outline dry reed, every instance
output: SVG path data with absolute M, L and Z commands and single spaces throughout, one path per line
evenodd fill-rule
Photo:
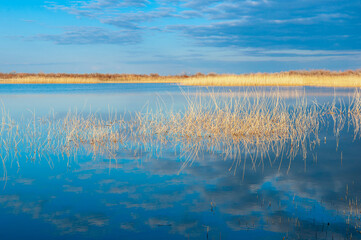
M 194 162 L 204 152 L 220 154 L 224 160 L 231 160 L 230 170 L 236 171 L 238 167 L 243 165 L 243 176 L 246 169 L 246 161 L 251 161 L 251 166 L 255 169 L 259 166 L 264 164 L 264 160 L 268 159 L 271 166 L 275 164 L 277 159 L 280 168 L 283 158 L 288 159 L 288 171 L 292 162 L 299 154 L 305 161 L 308 156 L 308 151 L 320 144 L 319 132 L 322 125 L 328 125 L 330 119 L 333 126 L 335 135 L 338 139 L 347 122 L 353 130 L 355 138 L 361 137 L 361 94 L 356 90 L 354 95 L 350 100 L 349 104 L 334 100 L 331 104 L 320 105 L 316 103 L 308 103 L 304 97 L 298 97 L 293 102 L 289 103 L 276 92 L 272 95 L 264 93 L 258 94 L 253 92 L 249 94 L 233 92 L 223 94 L 207 93 L 191 94 L 183 93 L 187 103 L 185 110 L 177 112 L 167 110 L 166 105 L 160 106 L 154 111 L 137 112 L 129 116 L 110 113 L 107 118 L 94 114 L 79 114 L 75 112 L 69 112 L 65 117 L 57 118 L 53 112 L 47 117 L 39 118 L 32 111 L 32 117 L 22 122 L 15 121 L 3 106 L 1 111 L 0 134 L 0 157 L 3 167 L 3 180 L 7 179 L 6 164 L 16 162 L 17 166 L 21 166 L 20 159 L 25 158 L 29 161 L 37 161 L 46 160 L 52 168 L 54 156 L 66 161 L 67 166 L 71 167 L 72 162 L 77 160 L 78 154 L 86 154 L 105 157 L 111 161 L 117 159 L 120 150 L 131 150 L 137 156 L 147 152 L 159 155 L 164 151 L 174 151 L 184 161 L 180 171 Z M 348 188 L 345 199 L 346 203 L 345 215 L 347 225 L 354 227 L 358 233 L 361 225 L 357 199 L 348 199 Z M 299 226 L 299 219 L 286 219 Z
M 36 74 L 24 73 L 0 73 L 0 83 L 7 84 L 39 84 L 43 83 L 47 84 L 56 83 L 60 84 L 77 83 L 142 83 L 176 83 L 186 85 L 221 86 L 314 86 L 337 87 L 361 87 L 361 70 L 339 72 L 335 72 L 323 70 L 315 70 L 311 71 L 294 71 L 275 73 L 264 73 L 242 74 L 238 75 L 230 74 L 217 74 L 213 73 L 207 74 L 198 73 L 193 75 L 187 75 L 187 74 L 171 76 L 163 76 L 156 74 L 145 75 L 135 74 L 101 74 L 97 73 L 91 74 L 75 74 L 53 73 L 48 74 L 40 73 Z
M 277 161 L 280 167 L 284 158 L 288 160 L 288 171 L 292 162 L 298 155 L 305 160 L 311 151 L 320 144 L 319 129 L 331 119 L 334 125 L 334 134 L 339 137 L 346 122 L 353 127 L 355 137 L 360 137 L 361 111 L 361 98 L 360 93 L 356 91 L 349 106 L 334 103 L 320 106 L 316 103 L 307 103 L 305 98 L 300 97 L 290 104 L 276 92 L 273 96 L 263 94 L 257 95 L 252 93 L 248 96 L 243 93 L 231 92 L 225 95 L 218 95 L 214 93 L 193 95 L 184 93 L 187 104 L 184 110 L 177 112 L 170 111 L 160 107 L 156 110 L 135 113 L 128 116 L 112 114 L 105 118 L 95 114 L 79 114 L 75 112 L 71 112 L 65 117 L 58 119 L 54 113 L 45 118 L 37 118 L 36 113 L 32 113 L 32 119 L 16 122 L 3 107 L 1 112 L 0 139 L 0 156 L 2 160 L 4 171 L 4 178 L 6 178 L 6 162 L 15 163 L 20 167 L 22 158 L 32 161 L 45 159 L 52 168 L 54 157 L 67 160 L 68 167 L 78 154 L 87 154 L 95 157 L 100 155 L 112 159 L 117 159 L 120 150 L 132 151 L 136 157 L 143 153 L 151 154 L 155 157 L 161 155 L 163 151 L 175 151 L 183 161 L 182 169 L 192 164 L 201 154 L 208 152 L 221 155 L 224 160 L 232 160 L 230 170 L 236 171 L 242 163 L 245 172 L 246 161 L 250 160 L 254 169 L 259 165 L 263 165 L 266 158 L 272 166 Z

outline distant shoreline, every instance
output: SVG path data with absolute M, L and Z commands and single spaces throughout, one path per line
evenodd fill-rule
M 137 74 L 98 74 L 100 73 L 88 74 L 42 73 L 0 73 L 0 84 L 87 84 L 110 83 L 177 83 L 182 85 L 209 86 L 309 86 L 332 87 L 361 87 L 361 69 L 357 70 L 349 70 L 340 72 L 324 70 L 300 71 L 293 71 L 274 73 L 259 73 L 241 74 L 237 75 L 233 74 L 217 74 L 213 73 L 207 74 L 198 73 L 193 75 L 177 75 L 163 76 L 156 74 L 143 75 Z

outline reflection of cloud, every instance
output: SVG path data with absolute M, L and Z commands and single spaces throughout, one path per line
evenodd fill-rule
M 100 228 L 106 226 L 110 222 L 107 216 L 103 214 L 96 214 L 78 213 L 72 215 L 72 211 L 68 210 L 56 211 L 50 212 L 49 208 L 45 208 L 45 204 L 49 202 L 44 200 L 25 201 L 17 195 L 4 195 L 0 197 L 0 203 L 5 209 L 9 209 L 15 214 L 27 214 L 31 215 L 33 219 L 39 219 L 49 223 L 54 224 L 57 228 L 61 230 L 63 234 L 76 233 L 89 232 L 93 227 Z
M 104 216 L 100 215 L 96 215 L 80 216 L 78 215 L 79 218 L 83 218 L 89 225 L 93 226 L 102 227 L 108 224 L 108 219 Z
M 139 208 L 147 210 L 157 210 L 169 208 L 173 207 L 173 205 L 171 204 L 159 204 L 156 202 L 145 202 L 141 203 L 123 202 L 119 202 L 120 205 L 125 205 L 127 209 L 128 208 L 132 208 L 130 209 L 136 208 L 134 209 Z
M 167 226 L 171 227 L 172 225 L 173 224 L 169 221 L 164 219 L 155 218 L 151 218 L 149 219 L 148 219 L 147 223 L 145 224 L 147 224 L 152 228 L 154 228 L 162 226 Z
M 177 175 L 182 165 L 183 164 L 179 161 L 173 156 L 166 158 L 166 156 L 164 156 L 162 157 L 157 159 L 157 161 L 155 164 L 151 164 L 152 173 L 160 176 L 167 175 L 171 176 L 173 175 Z
M 325 234 L 322 229 L 327 229 L 329 236 L 334 236 L 340 239 L 346 237 L 346 228 L 357 226 L 352 215 L 349 226 L 344 222 L 348 216 L 349 204 L 361 195 L 361 188 L 358 180 L 360 165 L 358 153 L 353 150 L 361 144 L 359 139 L 341 142 L 340 148 L 344 151 L 342 166 L 335 150 L 335 139 L 330 139 L 327 144 L 321 145 L 317 151 L 318 155 L 318 162 L 308 159 L 304 162 L 300 156 L 293 160 L 290 170 L 287 172 L 289 161 L 284 161 L 279 170 L 279 158 L 272 163 L 255 159 L 246 161 L 237 172 L 230 172 L 229 168 L 232 163 L 228 160 L 224 161 L 217 153 L 206 152 L 199 154 L 200 158 L 178 175 L 182 162 L 175 157 L 149 158 L 136 161 L 125 158 L 117 162 L 123 167 L 109 171 L 109 162 L 103 159 L 85 162 L 74 166 L 73 178 L 67 174 L 58 176 L 51 181 L 81 183 L 82 186 L 62 185 L 61 191 L 79 193 L 82 198 L 89 198 L 97 209 L 104 207 L 101 211 L 112 214 L 112 221 L 103 213 L 96 214 L 80 212 L 78 208 L 70 208 L 53 210 L 45 207 L 46 201 L 32 200 L 16 195 L 0 195 L 0 204 L 5 208 L 10 209 L 14 214 L 25 213 L 33 217 L 53 224 L 64 233 L 84 233 L 91 234 L 91 230 L 115 225 L 122 230 L 137 232 L 152 231 L 162 228 L 169 233 L 187 236 L 200 236 L 205 233 L 204 225 L 214 231 L 242 231 L 254 229 L 258 232 L 269 231 L 276 233 L 289 233 L 290 238 L 298 235 L 302 238 L 309 239 L 318 234 Z M 20 183 L 19 187 L 36 189 L 39 185 L 22 186 L 29 181 L 21 179 L 13 182 Z M 83 186 L 94 185 L 94 191 L 83 191 Z M 77 205 L 71 198 L 70 201 L 62 204 Z M 132 217 L 132 211 L 138 212 L 138 217 Z M 101 207 L 95 204 L 101 200 Z M 34 182 L 40 185 L 40 180 Z M 169 213 L 165 218 L 163 213 Z M 353 229 L 350 233 L 356 233 Z
M 249 215 L 243 216 L 245 215 L 231 218 L 227 223 L 228 227 L 235 231 L 249 230 L 258 229 L 260 225 L 260 221 L 261 219 L 259 216 L 255 215 Z
M 109 193 L 116 194 L 121 194 L 125 193 L 134 192 L 134 187 L 131 187 L 126 186 L 122 187 L 113 187 L 109 189 Z
M 106 216 L 97 214 L 76 214 L 76 215 L 69 217 L 62 216 L 60 217 L 54 216 L 50 216 L 45 220 L 55 225 L 65 233 L 69 234 L 70 233 L 77 233 L 88 232 L 92 226 L 97 227 L 103 227 L 108 224 L 108 219 Z
M 29 214 L 35 219 L 36 219 L 40 218 L 40 215 L 43 207 L 44 201 L 24 202 L 23 199 L 22 201 L 18 195 L 3 195 L 5 196 L 0 196 L 0 204 L 2 204 L 5 208 L 9 208 L 12 209 L 13 213 L 16 214 L 25 213 Z
M 79 174 L 78 177 L 78 179 L 82 180 L 86 180 L 92 177 L 93 174 Z
M 19 201 L 19 196 L 15 195 L 2 195 L 4 196 L 0 196 L 0 204 L 3 204 L 8 202 Z
M 309 218 L 307 219 L 301 219 L 286 212 L 282 211 L 276 211 L 265 218 L 265 221 L 271 222 L 273 224 L 266 225 L 265 229 L 269 231 L 282 233 L 289 232 L 292 228 L 291 236 L 297 236 L 302 239 L 314 239 L 316 235 L 318 239 L 344 239 L 351 236 L 356 236 L 360 233 L 354 228 L 350 228 L 345 222 L 335 222 L 331 223 L 327 222 L 319 222 L 314 219 Z
M 21 178 L 23 179 L 16 179 L 15 181 L 18 183 L 26 185 L 32 185 L 35 180 L 33 179 L 25 179 Z
M 110 184 L 116 181 L 113 179 L 105 179 L 100 181 L 99 182 L 100 185 Z
M 166 227 L 169 228 L 169 232 L 173 234 L 179 234 L 187 237 L 191 236 L 193 237 L 198 236 L 204 232 L 203 229 L 196 220 L 190 220 L 172 221 L 167 219 L 167 217 L 161 217 L 163 218 L 156 217 L 158 218 L 149 218 L 146 222 L 145 224 L 150 226 L 152 228 Z
M 358 188 L 354 180 L 357 175 L 357 155 L 349 159 L 347 164 L 343 163 L 342 170 L 334 166 L 339 164 L 339 160 L 335 154 L 335 142 L 330 142 L 327 150 L 319 150 L 318 160 L 317 164 L 312 163 L 310 159 L 306 159 L 308 168 L 305 172 L 305 162 L 299 157 L 293 160 L 291 168 L 287 175 L 287 170 L 289 162 L 285 161 L 278 172 L 279 162 L 273 163 L 273 168 L 266 162 L 260 162 L 256 165 L 265 165 L 263 169 L 255 168 L 250 160 L 246 164 L 244 181 L 242 178 L 242 169 L 235 174 L 227 174 L 227 163 L 207 155 L 197 161 L 195 165 L 184 170 L 174 183 L 187 186 L 187 191 L 183 191 L 184 195 L 172 196 L 166 202 L 184 202 L 188 194 L 197 193 L 199 197 L 194 198 L 191 205 L 186 204 L 188 211 L 197 212 L 205 212 L 210 210 L 209 201 L 217 202 L 216 210 L 227 216 L 232 215 L 227 223 L 232 230 L 259 229 L 266 221 L 267 231 L 280 232 L 287 232 L 307 238 L 323 230 L 320 226 L 330 221 L 332 226 L 328 228 L 329 235 L 334 232 L 334 236 L 345 236 L 346 227 L 345 218 L 347 219 L 347 201 L 340 201 L 345 195 L 347 183 L 352 183 L 349 187 L 348 197 L 354 200 L 356 195 L 360 195 Z M 166 168 L 173 169 L 175 166 L 168 166 L 161 160 L 155 159 L 143 165 L 144 171 L 162 176 L 162 172 L 167 172 L 167 170 L 159 171 L 159 169 Z M 139 185 L 135 193 L 141 193 L 139 199 L 167 199 L 167 192 L 166 187 L 160 184 L 157 189 L 163 189 L 161 193 L 153 193 L 150 197 Z M 324 219 L 316 219 L 314 224 L 308 218 L 307 210 L 317 216 L 317 212 L 313 206 L 315 202 L 321 204 L 321 208 L 325 215 Z M 164 225 L 174 224 L 170 219 L 151 219 L 147 224 L 154 228 L 159 224 Z M 337 215 L 337 219 L 331 217 L 336 209 L 346 209 L 346 216 L 342 214 Z M 150 207 L 142 202 L 143 206 L 127 203 L 127 207 Z M 298 205 L 299 211 L 293 214 L 289 210 Z M 169 165 L 179 166 L 178 162 L 171 160 Z M 354 147 L 357 143 L 346 143 Z
M 63 185 L 64 191 L 65 192 L 81 193 L 83 191 L 83 187 L 78 187 L 67 185 Z
M 120 226 L 121 229 L 124 230 L 130 231 L 137 232 L 137 230 L 134 225 L 134 223 L 122 223 Z

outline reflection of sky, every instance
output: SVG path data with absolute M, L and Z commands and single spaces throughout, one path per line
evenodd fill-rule
M 147 158 L 134 160 L 131 154 L 111 163 L 105 159 L 90 160 L 86 157 L 79 157 L 69 170 L 63 161 L 56 161 L 53 170 L 45 163 L 24 163 L 20 169 L 10 167 L 8 183 L 0 198 L 2 220 L 10 218 L 9 223 L 16 222 L 18 227 L 25 225 L 24 231 L 20 232 L 2 225 L 2 234 L 10 234 L 15 237 L 22 237 L 31 225 L 33 237 L 45 236 L 54 239 L 64 235 L 72 239 L 88 237 L 110 239 L 114 236 L 141 240 L 144 236 L 161 239 L 205 238 L 208 225 L 210 237 L 215 238 L 221 234 L 223 239 L 242 237 L 269 239 L 280 238 L 299 234 L 304 238 L 311 238 L 317 234 L 325 239 L 326 230 L 335 240 L 346 236 L 348 227 L 345 221 L 349 204 L 345 197 L 347 184 L 349 189 L 348 197 L 354 201 L 360 195 L 358 157 L 350 151 L 360 145 L 360 141 L 346 141 L 343 147 L 344 159 L 341 166 L 339 155 L 335 148 L 335 141 L 330 140 L 318 149 L 318 162 L 308 159 L 306 171 L 302 158 L 295 159 L 287 175 L 288 163 L 283 164 L 278 172 L 278 164 L 272 167 L 265 163 L 265 168 L 251 169 L 252 165 L 248 163 L 244 180 L 242 180 L 242 171 L 228 172 L 230 162 L 217 159 L 213 154 L 206 154 L 191 167 L 185 169 L 178 175 L 182 163 L 176 156 L 168 155 L 162 158 Z M 41 229 L 53 229 L 48 232 Z
M 0 98 L 6 108 L 13 115 L 30 113 L 26 110 L 36 111 L 40 116 L 48 114 L 53 110 L 57 113 L 63 113 L 72 110 L 78 110 L 79 112 L 108 113 L 108 111 L 121 113 L 122 112 L 140 110 L 148 104 L 150 104 L 157 99 L 158 95 L 170 102 L 175 102 L 174 98 L 181 97 L 179 87 L 174 85 L 169 85 L 163 90 L 155 85 L 148 86 L 148 88 L 139 88 L 138 84 L 101 84 L 97 85 L 34 85 L 3 85 L 0 91 Z
M 15 163 L 7 162 L 8 178 L 6 188 L 0 190 L 0 223 L 0 239 L 7 239 L 99 239 L 206 239 L 208 226 L 209 239 L 266 239 L 282 239 L 285 235 L 292 239 L 299 235 L 301 239 L 313 239 L 316 235 L 321 239 L 345 239 L 351 234 L 357 239 L 355 227 L 357 220 L 355 216 L 350 216 L 350 225 L 346 221 L 351 207 L 356 208 L 355 200 L 361 196 L 361 190 L 359 173 L 360 165 L 358 150 L 361 145 L 360 139 L 353 140 L 351 135 L 344 128 L 338 150 L 331 130 L 327 128 L 320 131 L 320 137 L 327 136 L 327 141 L 308 154 L 306 162 L 299 156 L 294 159 L 288 172 L 289 160 L 284 158 L 279 171 L 279 159 L 271 166 L 267 159 L 254 169 L 250 160 L 246 162 L 243 180 L 243 164 L 237 172 L 229 171 L 232 162 L 228 158 L 225 162 L 216 154 L 204 152 L 194 164 L 179 172 L 183 161 L 172 152 L 166 152 L 158 157 L 145 152 L 143 157 L 134 157 L 134 153 L 124 151 L 118 152 L 118 159 L 110 162 L 104 156 L 93 159 L 88 156 L 80 156 L 76 159 L 72 159 L 69 168 L 63 158 L 51 157 L 55 166 L 49 166 L 45 160 L 33 162 L 23 155 L 19 170 Z M 115 99 L 144 100 L 136 94 L 126 93 L 111 95 L 48 95 L 44 94 L 26 95 L 32 99 L 46 99 L 26 103 L 44 110 L 52 104 L 64 109 L 71 105 L 72 100 L 88 97 L 100 107 L 111 98 Z M 8 104 L 14 95 L 7 94 L 5 98 Z M 62 102 L 53 101 L 49 96 L 58 100 L 66 96 Z M 11 109 L 12 113 L 21 109 L 20 103 L 17 108 Z M 145 95 L 150 98 L 155 96 Z
M 31 84 L 27 85 L 1 85 L 0 92 L 0 100 L 6 109 L 13 116 L 30 114 L 29 110 L 35 111 L 38 116 L 46 115 L 53 111 L 59 114 L 68 112 L 70 110 L 76 110 L 80 112 L 104 113 L 113 112 L 121 113 L 129 111 L 139 111 L 144 110 L 147 106 L 151 106 L 155 107 L 164 103 L 171 109 L 177 110 L 183 107 L 185 103 L 185 99 L 182 95 L 182 90 L 187 94 L 201 91 L 206 92 L 229 92 L 230 90 L 236 92 L 244 92 L 247 94 L 256 94 L 259 92 L 268 94 L 272 94 L 277 91 L 282 97 L 289 98 L 306 95 L 310 102 L 317 98 L 318 102 L 332 101 L 332 96 L 352 96 L 354 89 L 340 88 L 335 88 L 299 87 L 291 88 L 287 87 L 277 88 L 268 87 L 264 88 L 245 87 L 213 88 L 180 86 L 172 84 L 83 84 L 72 84 L 64 85 L 50 84 L 34 85 Z

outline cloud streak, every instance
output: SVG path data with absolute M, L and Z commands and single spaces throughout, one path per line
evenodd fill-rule
M 135 32 L 131 31 L 110 31 L 106 29 L 102 28 L 92 27 L 83 27 L 79 28 L 73 28 L 68 30 L 61 34 L 44 34 L 36 36 L 35 39 L 39 40 L 50 41 L 54 42 L 55 44 L 64 45 L 76 44 L 80 45 L 93 44 L 111 44 L 122 45 L 135 44 L 141 42 L 141 36 Z
M 284 0 L 224 0 L 220 1 L 190 0 L 87 0 L 83 1 L 71 0 L 53 0 L 42 5 L 43 18 L 52 13 L 53 18 L 45 23 L 41 15 L 27 16 L 28 19 L 34 19 L 32 23 L 22 21 L 17 28 L 7 27 L 2 36 L 3 46 L 14 45 L 6 54 L 12 59 L 2 63 L 3 71 L 63 71 L 70 72 L 79 71 L 80 67 L 60 65 L 51 68 L 45 65 L 30 69 L 19 65 L 28 59 L 44 62 L 44 58 L 36 59 L 37 54 L 42 50 L 35 42 L 48 42 L 53 44 L 54 55 L 63 56 L 61 61 L 68 61 L 69 57 L 65 55 L 64 49 L 71 53 L 78 52 L 79 63 L 93 61 L 98 72 L 117 72 L 124 69 L 131 72 L 144 73 L 158 72 L 162 74 L 178 74 L 184 72 L 195 73 L 200 71 L 207 72 L 240 73 L 258 71 L 282 71 L 294 69 L 304 69 L 327 68 L 333 70 L 342 70 L 360 68 L 361 32 L 361 3 L 355 0 L 348 1 L 342 0 L 336 3 L 332 0 L 327 0 L 320 2 L 308 0 L 289 3 Z M 99 59 L 92 59 L 93 51 L 79 52 L 79 45 L 93 45 L 94 49 L 109 45 L 100 50 L 103 54 L 101 61 L 103 66 L 96 63 Z M 12 52 L 17 51 L 19 42 L 33 51 L 23 51 L 17 60 Z M 116 45 L 121 51 L 122 57 L 117 58 L 112 49 Z M 88 64 L 81 67 L 83 72 L 88 72 Z M 8 62 L 18 62 L 9 66 Z M 55 62 L 49 57 L 46 61 Z
M 54 3 L 48 8 L 62 10 L 74 15 L 97 18 L 100 23 L 117 27 L 121 29 L 129 29 L 141 31 L 154 29 L 166 31 L 172 31 L 196 42 L 200 46 L 229 47 L 264 47 L 286 49 L 288 48 L 330 50 L 360 49 L 361 32 L 354 30 L 360 27 L 361 18 L 358 13 L 361 8 L 357 1 L 342 1 L 336 6 L 331 0 L 327 0 L 325 4 L 319 4 L 312 1 L 299 2 L 291 5 L 282 0 L 270 1 L 264 0 L 260 1 L 256 0 L 238 1 L 231 0 L 217 1 L 194 0 L 186 1 L 158 1 L 152 2 L 145 0 L 130 1 L 108 0 L 100 0 L 96 1 L 88 1 L 81 3 L 73 1 L 68 5 L 62 5 Z M 108 40 L 109 44 L 114 40 Z M 200 19 L 194 22 L 193 19 Z M 97 39 L 98 35 L 93 37 Z

